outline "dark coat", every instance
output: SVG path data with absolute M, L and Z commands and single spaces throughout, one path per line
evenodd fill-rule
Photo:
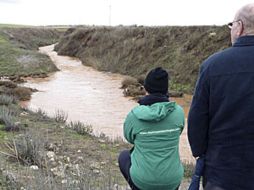
M 193 155 L 196 157 L 205 154 L 205 176 L 207 180 L 227 190 L 249 190 L 254 189 L 254 36 L 245 36 L 237 39 L 233 46 L 211 56 L 202 64 L 193 99 L 189 114 L 188 123 L 188 136 Z

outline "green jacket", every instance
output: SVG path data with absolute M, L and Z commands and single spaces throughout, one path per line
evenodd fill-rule
M 136 186 L 143 190 L 152 190 L 156 189 L 161 190 L 175 190 L 181 182 L 184 170 L 179 157 L 179 138 L 184 126 L 184 113 L 182 108 L 174 102 L 159 102 L 161 103 L 156 103 L 149 106 L 140 105 L 136 107 L 128 114 L 124 124 L 124 135 L 128 142 L 134 144 L 134 148 L 131 154 L 131 163 L 130 174 L 133 181 Z

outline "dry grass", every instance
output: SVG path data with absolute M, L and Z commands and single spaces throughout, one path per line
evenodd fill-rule
M 21 128 L 21 126 L 19 122 L 17 122 L 17 118 L 16 117 L 15 112 L 14 112 L 7 107 L 5 106 L 0 106 L 0 124 L 3 124 L 3 128 L 0 130 L 9 131 L 19 131 Z
M 29 100 L 31 99 L 32 91 L 30 88 L 24 87 L 17 87 L 9 91 L 9 94 L 17 97 L 19 100 L 24 101 Z
M 67 121 L 68 117 L 68 114 L 62 110 L 57 110 L 55 114 L 54 118 L 56 122 L 63 123 L 63 124 Z
M 71 121 L 68 125 L 67 127 L 77 132 L 78 134 L 83 135 L 91 135 L 93 132 L 93 130 L 91 125 L 87 125 L 79 121 Z
M 3 105 L 8 106 L 8 105 L 17 103 L 17 98 L 13 96 L 10 96 L 3 94 L 1 95 L 0 96 L 0 106 Z
M 133 77 L 128 76 L 124 78 L 121 83 L 122 84 L 121 88 L 124 89 L 131 85 L 138 85 L 139 83 L 137 79 Z
M 226 27 L 208 26 L 201 26 L 179 27 L 174 26 L 168 27 L 138 27 L 133 26 L 129 27 L 86 27 L 70 29 L 60 41 L 56 48 L 59 54 L 79 57 L 84 64 L 92 66 L 97 69 L 104 71 L 116 72 L 137 77 L 141 75 L 145 75 L 148 71 L 155 67 L 160 66 L 168 70 L 170 74 L 172 82 L 177 85 L 172 85 L 172 88 L 181 89 L 185 92 L 192 92 L 199 70 L 199 66 L 208 56 L 217 51 L 230 46 L 230 35 Z M 216 34 L 211 36 L 211 33 Z

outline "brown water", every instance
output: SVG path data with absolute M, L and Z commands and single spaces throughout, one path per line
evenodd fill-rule
M 27 102 L 27 107 L 33 110 L 36 110 L 40 108 L 52 116 L 56 113 L 57 110 L 62 110 L 68 114 L 68 121 L 80 121 L 92 125 L 95 134 L 103 133 L 111 138 L 122 137 L 122 130 L 123 122 L 127 114 L 137 103 L 123 96 L 122 88 L 120 90 L 121 82 L 124 76 L 110 73 L 100 72 L 90 67 L 83 66 L 78 59 L 62 56 L 58 56 L 56 52 L 53 51 L 54 45 L 41 47 L 40 52 L 49 55 L 52 60 L 60 70 L 47 78 L 43 79 L 29 79 L 25 85 L 39 90 L 39 92 L 33 94 L 31 101 Z M 182 159 L 186 161 L 193 161 L 190 151 L 186 136 L 186 126 L 181 138 L 180 149 Z M 191 96 L 185 96 L 185 98 L 180 98 L 172 99 L 184 107 L 184 109 L 187 115 Z

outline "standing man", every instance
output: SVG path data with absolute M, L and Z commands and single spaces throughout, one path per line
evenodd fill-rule
M 250 190 L 254 189 L 254 4 L 248 4 L 240 9 L 235 16 L 234 20 L 227 25 L 231 28 L 231 35 L 232 47 L 226 49 L 211 56 L 202 64 L 191 107 L 188 120 L 188 136 L 194 158 L 205 155 L 205 167 L 204 174 L 205 190 Z

